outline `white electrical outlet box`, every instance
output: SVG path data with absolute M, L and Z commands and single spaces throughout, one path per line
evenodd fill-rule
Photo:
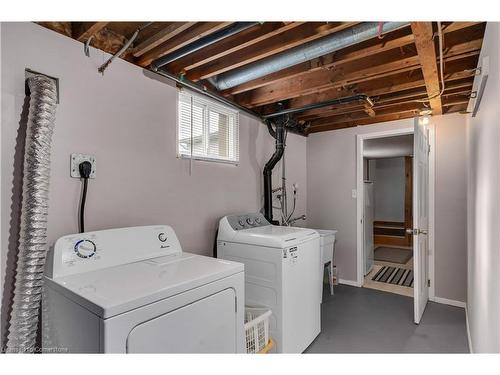
M 352 189 L 351 193 L 351 197 L 354 199 L 358 198 L 357 197 L 357 191 L 356 189 Z
M 87 161 L 91 162 L 92 168 L 89 178 L 94 179 L 96 178 L 96 161 L 95 156 L 86 154 L 74 153 L 70 156 L 70 173 L 71 177 L 76 178 L 81 178 L 79 168 L 80 163 Z

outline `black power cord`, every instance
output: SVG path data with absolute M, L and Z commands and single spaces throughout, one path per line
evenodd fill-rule
M 85 207 L 87 192 L 88 182 L 92 169 L 92 165 L 89 161 L 85 161 L 79 164 L 79 169 L 80 175 L 83 180 L 83 190 L 81 199 L 80 210 L 79 217 L 80 215 L 80 233 L 83 233 L 85 231 L 84 216 Z

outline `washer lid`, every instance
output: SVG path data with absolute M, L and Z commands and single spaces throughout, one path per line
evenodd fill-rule
M 319 237 L 318 233 L 312 229 L 283 226 L 269 225 L 254 228 L 235 231 L 228 236 L 228 238 L 219 237 L 220 240 L 232 242 L 244 243 L 277 248 L 284 248 L 289 246 L 293 246 L 311 239 Z
M 60 277 L 53 279 L 45 277 L 47 287 L 54 289 L 103 318 L 108 318 L 172 296 L 234 274 L 243 271 L 243 265 L 239 263 L 187 253 L 179 253 L 169 255 L 84 273 Z

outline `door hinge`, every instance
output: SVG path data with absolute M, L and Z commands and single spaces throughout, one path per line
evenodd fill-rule
M 427 284 L 429 288 L 431 286 L 431 282 L 429 278 L 428 280 L 428 283 Z

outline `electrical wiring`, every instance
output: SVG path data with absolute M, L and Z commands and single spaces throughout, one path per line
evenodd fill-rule
M 92 166 L 89 161 L 85 161 L 79 164 L 79 169 L 80 175 L 83 181 L 83 188 L 81 200 L 80 205 L 79 219 L 80 229 L 80 233 L 85 232 L 85 207 L 87 194 L 88 184 L 88 180 L 92 171 Z
M 444 69 L 443 46 L 443 35 L 440 21 L 437 22 L 438 28 L 438 40 L 439 44 L 440 62 L 441 87 L 441 88 L 440 92 L 424 99 L 416 99 L 413 101 L 423 103 L 428 102 L 428 101 L 438 97 L 441 97 L 444 92 L 445 88 L 444 73 Z
M 84 233 L 85 231 L 84 215 L 85 209 L 86 200 L 88 183 L 88 179 L 84 177 L 83 182 L 83 189 L 80 207 L 80 216 L 79 214 L 80 220 L 79 219 L 80 224 L 80 233 Z
M 123 47 L 98 68 L 98 72 L 102 74 L 104 74 L 105 69 L 112 63 L 114 59 L 121 56 L 131 45 L 137 37 L 141 31 L 152 24 L 154 22 L 147 22 L 138 28 L 130 38 L 123 46 Z
M 294 192 L 293 207 L 292 211 L 288 217 L 286 221 L 288 224 L 290 221 L 290 220 L 292 217 L 295 211 L 296 207 L 296 192 Z

